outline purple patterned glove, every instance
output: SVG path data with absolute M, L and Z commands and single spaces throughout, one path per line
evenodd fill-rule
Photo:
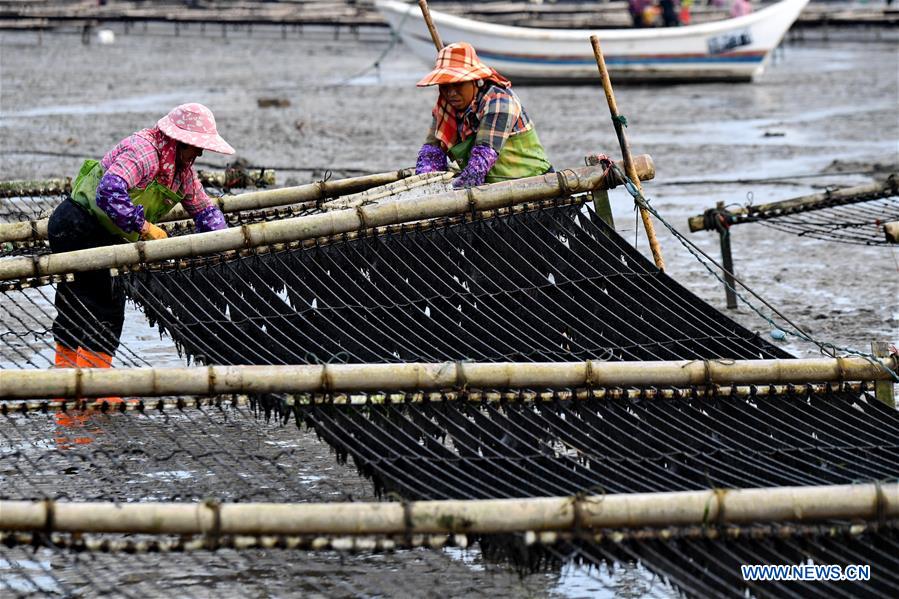
M 424 144 L 419 151 L 417 160 L 415 173 L 418 174 L 447 171 L 447 160 L 445 152 L 440 148 L 436 146 L 428 144 Z
M 129 233 L 141 231 L 145 220 L 144 208 L 133 203 L 128 193 L 128 187 L 125 180 L 115 174 L 105 173 L 101 179 L 96 192 L 96 204 L 123 231 Z
M 458 176 L 453 179 L 452 184 L 453 188 L 459 188 L 477 186 L 484 184 L 487 174 L 493 166 L 498 158 L 498 154 L 493 148 L 488 145 L 476 145 L 473 148 L 466 166 Z
M 205 232 L 219 230 L 229 228 L 220 209 L 216 206 L 210 206 L 197 213 L 193 218 L 197 232 Z

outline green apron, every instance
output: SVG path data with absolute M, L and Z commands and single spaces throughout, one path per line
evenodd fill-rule
M 486 179 L 486 183 L 491 183 L 545 174 L 551 169 L 551 165 L 546 156 L 545 150 L 540 142 L 535 129 L 533 128 L 525 132 L 510 135 L 503 145 L 496 162 L 488 173 Z M 449 154 L 463 170 L 467 163 L 477 135 L 471 135 L 469 138 L 449 148 Z
M 101 163 L 95 160 L 86 160 L 72 186 L 72 198 L 74 202 L 95 216 L 103 227 L 113 234 L 132 242 L 139 240 L 139 232 L 128 233 L 119 228 L 105 212 L 96 205 L 96 191 L 104 172 Z M 175 206 L 183 200 L 182 195 L 158 183 L 155 179 L 144 188 L 135 188 L 128 191 L 133 204 L 143 206 L 145 219 L 154 224 Z

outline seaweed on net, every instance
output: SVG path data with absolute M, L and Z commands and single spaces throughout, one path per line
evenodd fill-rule
M 582 214 L 578 205 L 545 208 L 528 213 L 427 227 L 410 226 L 384 235 L 371 235 L 229 259 L 201 261 L 121 276 L 129 297 L 194 357 L 208 363 L 288 364 L 327 362 L 390 362 L 458 360 L 499 361 L 571 361 L 601 356 L 619 360 L 786 357 L 785 353 L 728 319 L 657 270 L 591 214 Z
M 312 246 L 136 271 L 118 277 L 130 297 L 194 360 L 219 364 L 466 360 L 572 361 L 598 357 L 621 360 L 787 357 L 783 352 L 713 309 L 659 271 L 591 214 L 575 206 L 550 206 L 528 213 L 427 227 L 403 227 L 388 234 L 343 238 Z M 282 395 L 252 396 L 251 409 L 262 418 L 310 426 L 343 463 L 350 459 L 380 497 L 405 499 L 486 498 L 666 491 L 728 487 L 835 484 L 897 477 L 899 466 L 899 422 L 895 413 L 866 398 L 844 392 L 812 393 L 801 388 L 785 395 L 769 395 L 763 386 L 747 397 L 692 392 L 669 399 L 618 396 L 563 399 L 563 388 L 549 401 L 472 402 L 461 389 L 458 400 L 374 402 L 391 389 L 371 389 L 368 405 L 339 404 L 328 394 L 290 405 Z M 733 555 L 772 559 L 782 553 L 798 559 L 800 544 L 770 547 L 761 542 L 736 547 L 721 541 L 684 540 L 592 541 L 526 546 L 515 537 L 498 535 L 480 539 L 488 554 L 514 554 L 514 561 L 530 568 L 578 561 L 590 564 L 642 563 L 686 593 L 743 591 L 731 568 Z M 269 473 L 268 484 L 257 488 L 235 487 L 238 499 L 277 500 L 298 487 L 277 454 L 243 455 L 233 447 L 222 452 L 214 439 L 247 432 L 178 424 L 166 452 L 136 448 L 127 459 L 179 464 L 194 458 L 221 476 L 221 484 L 241 479 L 240 471 Z M 94 452 L 88 460 L 127 473 L 126 463 L 111 452 Z M 697 565 L 723 547 L 729 551 L 707 569 Z M 893 536 L 873 534 L 871 543 L 895 546 Z M 177 484 L 163 488 L 177 495 Z M 182 411 L 171 422 L 182 423 Z

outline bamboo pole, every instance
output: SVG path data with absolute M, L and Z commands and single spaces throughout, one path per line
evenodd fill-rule
M 899 243 L 899 221 L 895 221 L 884 224 L 884 231 L 886 239 L 890 243 Z
M 0 281 L 128 266 L 310 239 L 387 225 L 457 215 L 474 211 L 491 210 L 539 200 L 563 197 L 616 185 L 618 180 L 608 178 L 601 167 L 581 167 L 538 176 L 496 183 L 468 189 L 451 191 L 420 198 L 413 202 L 394 200 L 356 208 L 255 224 L 223 230 L 152 241 L 115 245 L 42 256 L 5 258 L 0 260 Z M 653 162 L 647 154 L 636 159 L 638 172 L 647 180 L 654 176 Z
M 0 197 L 40 196 L 45 195 L 55 195 L 71 191 L 72 178 L 54 178 L 43 180 L 20 180 L 0 181 Z M 224 187 L 226 180 L 226 171 L 213 171 L 198 169 L 197 176 L 201 184 L 205 186 L 211 186 Z M 254 169 L 245 172 L 244 177 L 249 180 L 259 182 L 266 186 L 275 185 L 275 171 L 270 169 Z
M 149 397 L 172 395 L 216 395 L 240 393 L 296 393 L 456 389 L 460 388 L 515 389 L 602 387 L 767 384 L 802 384 L 811 382 L 888 380 L 897 369 L 896 357 L 867 360 L 861 357 L 844 358 L 622 362 L 595 361 L 552 363 L 478 363 L 456 362 L 388 364 L 296 365 L 262 365 L 155 368 L 0 370 L 0 399 L 31 399 L 49 397 L 98 397 L 114 395 Z
M 848 203 L 854 200 L 859 201 L 868 201 L 896 194 L 899 190 L 899 182 L 894 175 L 884 181 L 817 193 L 780 201 L 746 207 L 742 207 L 727 211 L 728 224 L 732 225 L 750 222 L 760 218 L 769 218 L 786 215 L 813 209 L 821 203 Z M 689 218 L 688 222 L 691 233 L 708 229 L 704 213 Z
M 275 185 L 275 171 L 270 169 L 251 169 L 251 170 L 237 172 L 240 180 L 254 182 L 254 187 L 269 187 Z M 202 185 L 223 188 L 228 184 L 227 175 L 227 171 L 209 171 L 197 169 L 197 177 Z
M 444 44 L 434 23 L 431 16 L 427 0 L 419 0 L 419 6 L 435 47 L 438 52 L 443 49 Z
M 247 535 L 372 534 L 499 534 L 559 530 L 785 522 L 805 522 L 899 517 L 899 483 L 740 489 L 515 499 L 447 500 L 408 502 L 256 503 L 93 502 L 29 501 L 0 501 L 0 530 L 84 533 Z
M 606 67 L 599 40 L 595 34 L 590 38 L 606 97 L 608 106 L 622 153 L 626 174 L 642 194 L 642 187 L 631 157 L 631 150 L 622 124 L 609 75 Z M 649 243 L 655 264 L 660 270 L 664 271 L 665 266 L 650 214 L 644 207 L 639 206 L 640 214 Z
M 71 178 L 61 179 L 56 177 L 55 179 L 39 180 L 18 180 L 0 181 L 0 197 L 44 196 L 61 194 L 71 190 Z
M 378 405 L 452 402 L 497 403 L 516 401 L 536 403 L 566 400 L 678 399 L 684 397 L 732 397 L 736 398 L 781 396 L 797 390 L 789 385 L 765 385 L 761 387 L 742 385 L 713 385 L 685 388 L 635 388 L 609 387 L 569 390 L 545 390 L 541 391 L 516 389 L 500 391 L 467 388 L 463 390 L 423 391 L 407 391 L 383 393 L 361 392 L 354 393 L 324 392 L 283 395 L 282 400 L 285 407 L 312 405 L 326 403 L 333 405 Z M 245 406 L 250 404 L 249 396 L 230 394 L 224 396 L 172 396 L 143 399 L 132 398 L 122 403 L 112 404 L 101 398 L 65 398 L 14 400 L 0 400 L 0 416 L 17 413 L 79 410 L 84 411 L 144 412 L 157 410 L 211 407 Z M 850 383 L 803 383 L 800 394 L 823 394 L 841 392 L 860 394 L 869 385 L 869 381 Z
M 371 203 L 384 198 L 435 183 L 450 181 L 455 174 L 451 171 L 441 172 L 425 173 L 413 176 L 382 186 L 354 194 L 343 196 L 320 205 L 322 210 L 332 210 L 352 208 L 365 204 Z
M 374 187 L 388 184 L 414 175 L 414 169 L 402 169 L 400 170 L 329 181 L 321 181 L 292 187 L 252 192 L 213 199 L 224 213 L 228 213 L 269 208 L 319 200 L 359 192 Z M 46 239 L 48 218 L 37 220 L 0 224 L 0 242 L 25 241 Z M 189 213 L 181 206 L 177 205 L 168 213 L 159 219 L 159 223 L 190 219 Z

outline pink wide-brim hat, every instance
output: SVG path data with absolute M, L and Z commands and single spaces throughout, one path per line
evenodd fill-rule
M 180 142 L 222 154 L 235 154 L 235 149 L 218 134 L 214 117 L 212 111 L 204 105 L 197 103 L 188 103 L 177 106 L 157 122 L 158 128 L 166 135 Z

